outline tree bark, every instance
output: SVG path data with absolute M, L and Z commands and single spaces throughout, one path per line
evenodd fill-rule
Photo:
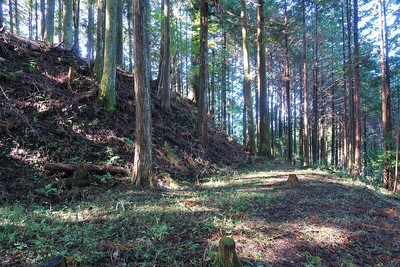
M 128 171 L 124 168 L 111 165 L 98 165 L 83 163 L 85 164 L 72 164 L 56 163 L 52 163 L 46 162 L 43 167 L 44 170 L 55 172 L 61 172 L 72 173 L 77 170 L 82 168 L 86 169 L 90 172 L 103 173 L 117 174 L 121 174 L 126 175 Z
M 103 71 L 104 55 L 104 45 L 105 23 L 105 0 L 97 0 L 97 23 L 96 50 L 96 56 L 94 68 L 94 74 L 97 80 L 101 81 Z
M 245 106 L 246 104 L 247 121 L 249 149 L 249 153 L 253 154 L 256 152 L 254 123 L 253 110 L 252 96 L 251 89 L 251 81 L 249 65 L 250 61 L 249 60 L 249 56 L 247 34 L 247 19 L 246 2 L 245 0 L 241 0 L 242 8 L 241 12 L 242 28 L 242 36 L 243 58 L 243 63 L 244 79 L 246 99 Z
M 133 21 L 132 16 L 132 9 L 130 5 L 128 5 L 127 11 L 128 29 L 128 43 L 129 55 L 128 70 L 129 72 L 133 72 L 133 36 L 132 25 Z
M 235 241 L 231 238 L 225 236 L 220 239 L 218 249 L 218 255 L 215 266 L 228 267 L 242 267 L 242 265 L 236 253 L 235 245 Z
M 354 91 L 355 125 L 355 137 L 354 160 L 354 173 L 355 177 L 359 177 L 361 173 L 361 117 L 360 112 L 361 108 L 360 99 L 360 62 L 359 64 L 360 58 L 359 47 L 358 24 L 358 0 L 354 0 L 354 23 L 353 27 L 354 43 Z
M 63 4 L 63 16 L 62 14 L 63 22 L 62 20 L 63 26 L 63 39 L 62 37 L 63 42 L 63 46 L 68 49 L 71 49 L 74 43 L 73 42 L 73 8 L 72 1 L 74 0 L 62 0 Z
M 54 42 L 54 24 L 55 4 L 55 0 L 47 0 L 47 11 L 46 18 L 45 31 L 45 35 L 44 39 L 50 44 L 52 45 Z
M 268 99 L 266 79 L 266 57 L 265 34 L 265 29 L 264 0 L 258 0 L 257 15 L 257 40 L 258 62 L 258 82 L 259 104 L 259 112 L 260 116 L 259 123 L 259 155 L 270 158 L 271 157 L 270 150 L 271 150 L 269 130 L 269 115 L 267 109 L 269 104 Z
M 14 34 L 14 21 L 13 4 L 13 0 L 9 0 L 9 16 L 10 30 L 11 34 Z
M 348 93 L 348 114 L 349 112 L 348 120 L 348 124 L 347 157 L 347 169 L 349 174 L 353 173 L 353 168 L 355 145 L 354 143 L 355 139 L 355 125 L 354 95 L 353 79 L 354 77 L 354 65 L 353 54 L 351 44 L 351 34 L 352 36 L 351 27 L 351 0 L 346 0 L 347 26 L 347 51 L 348 49 L 347 57 L 348 61 L 347 66 L 347 71 Z
M 309 152 L 309 139 L 308 106 L 308 87 L 307 89 L 308 84 L 307 61 L 307 49 L 306 26 L 306 19 L 305 0 L 302 0 L 302 19 L 303 23 L 302 27 L 303 33 L 302 40 L 303 38 L 303 81 L 302 85 L 303 103 L 302 110 L 303 108 L 303 118 L 302 116 L 303 122 L 303 166 L 307 166 L 310 164 L 309 157 L 310 153 Z
M 347 149 L 347 111 L 347 84 L 348 84 L 346 80 L 348 78 L 346 75 L 346 60 L 347 62 L 346 53 L 346 44 L 345 27 L 344 8 L 344 4 L 343 2 L 341 7 L 342 23 L 342 53 L 343 75 L 343 97 L 342 106 L 343 110 L 342 117 L 341 116 L 342 121 L 340 126 L 342 130 L 341 145 L 341 152 L 340 167 L 344 172 L 347 162 L 347 154 L 348 156 Z
M 40 0 L 40 4 L 41 20 L 41 25 L 40 36 L 41 40 L 44 40 L 45 29 L 46 21 L 46 7 L 45 0 Z
M 312 144 L 313 164 L 316 165 L 318 164 L 318 91 L 319 83 L 318 78 L 319 72 L 318 68 L 319 60 L 319 54 L 318 49 L 319 45 L 318 30 L 318 3 L 315 3 L 315 22 L 316 24 L 315 29 L 315 33 L 314 56 L 314 73 L 313 96 L 313 123 Z
M 227 81 L 227 46 L 227 32 L 223 29 L 222 39 L 221 64 L 222 64 L 221 69 L 221 117 L 222 128 L 226 133 L 227 127 L 227 93 L 226 95 L 227 87 L 226 85 Z
M 388 54 L 388 47 L 385 10 L 385 8 L 383 0 L 378 0 L 379 25 L 380 33 L 380 54 L 381 76 L 381 86 L 382 108 L 382 117 L 383 139 L 383 153 L 384 157 L 383 166 L 384 173 L 383 180 L 384 188 L 393 190 L 391 181 L 393 176 L 390 166 L 390 154 L 388 153 L 391 149 L 391 136 L 392 132 L 391 111 L 390 81 L 389 69 Z
M 123 49 L 123 0 L 116 0 L 116 65 L 119 67 L 124 68 Z
M 88 18 L 87 37 L 87 60 L 91 65 L 91 61 L 93 58 L 94 36 L 94 13 L 93 8 L 94 0 L 89 0 L 88 3 Z
M 0 24 L 1 24 L 0 26 L 0 30 L 3 26 L 4 21 L 3 6 L 3 1 L 4 0 L 0 1 Z
M 80 56 L 79 35 L 79 31 L 80 15 L 80 0 L 73 0 L 73 15 L 74 33 L 74 43 L 73 47 L 75 55 L 77 55 L 79 58 Z
M 285 0 L 284 5 L 285 5 L 284 18 L 284 24 L 285 46 L 285 86 L 286 92 L 287 124 L 288 128 L 287 137 L 287 161 L 290 165 L 292 163 L 293 155 L 293 144 L 292 146 L 293 138 L 292 133 L 291 104 L 291 92 L 290 88 L 289 65 L 289 51 L 288 38 L 289 40 L 288 33 L 288 27 L 287 8 L 287 4 L 286 0 Z
M 159 83 L 161 94 L 161 105 L 165 110 L 170 111 L 171 109 L 170 99 L 171 91 L 171 67 L 170 30 L 170 0 L 162 0 L 162 21 L 161 26 L 162 24 L 161 51 L 161 60 L 162 58 L 161 66 L 161 70 L 160 85 Z
M 136 137 L 135 154 L 132 179 L 133 183 L 142 187 L 149 188 L 153 188 L 152 175 L 152 137 L 151 130 L 152 126 L 151 115 L 150 92 L 150 72 L 148 42 L 148 26 L 147 16 L 148 0 L 141 0 L 139 1 L 133 1 L 133 17 L 134 47 L 134 85 L 135 93 L 136 115 Z
M 116 6 L 114 0 L 106 0 L 106 7 L 105 28 L 106 26 L 104 45 L 104 61 L 103 72 L 100 86 L 99 97 L 99 101 L 106 106 L 107 110 L 111 112 L 115 112 L 116 106 L 115 81 L 116 77 L 116 20 L 115 22 L 116 14 Z
M 199 67 L 200 67 L 199 73 L 200 79 L 198 99 L 198 128 L 199 136 L 204 144 L 207 144 L 208 140 L 208 130 L 207 123 L 208 125 L 207 114 L 207 102 L 208 80 L 208 0 L 202 0 L 200 8 L 200 63 Z

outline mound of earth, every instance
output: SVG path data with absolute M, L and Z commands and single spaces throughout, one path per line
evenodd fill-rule
M 0 37 L 0 180 L 5 192 L 13 192 L 12 199 L 24 198 L 63 175 L 61 172 L 55 174 L 44 171 L 43 166 L 45 162 L 60 163 L 89 163 L 98 165 L 111 164 L 124 167 L 129 170 L 133 163 L 135 134 L 135 114 L 133 80 L 133 74 L 117 70 L 116 88 L 117 96 L 117 110 L 113 113 L 108 113 L 96 100 L 99 84 L 94 77 L 92 66 L 83 60 L 74 56 L 73 52 L 56 47 L 50 47 L 15 36 L 4 34 Z M 205 147 L 196 136 L 196 108 L 193 103 L 173 93 L 171 98 L 172 112 L 167 112 L 161 108 L 160 101 L 153 92 L 152 101 L 154 173 L 164 177 L 166 173 L 175 179 L 193 182 L 200 177 L 220 172 L 230 166 L 235 167 L 244 163 L 246 155 L 241 145 L 214 126 L 209 126 L 209 144 Z M 70 67 L 76 70 L 72 81 L 67 78 Z

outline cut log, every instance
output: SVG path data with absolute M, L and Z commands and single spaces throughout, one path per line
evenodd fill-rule
M 241 267 L 243 266 L 240 261 L 236 253 L 235 245 L 235 241 L 232 238 L 225 236 L 220 239 L 219 244 L 218 254 L 217 261 L 214 265 L 216 266 L 225 267 Z
M 46 162 L 44 165 L 44 170 L 55 172 L 59 172 L 74 173 L 76 170 L 81 169 L 85 169 L 89 172 L 93 172 L 101 174 L 109 173 L 115 175 L 119 174 L 123 175 L 127 175 L 128 173 L 126 169 L 121 167 L 110 165 L 105 165 L 83 164 L 72 164 L 56 163 L 52 163 Z

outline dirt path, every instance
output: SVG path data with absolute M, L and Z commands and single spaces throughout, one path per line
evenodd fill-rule
M 245 175 L 241 180 L 237 181 L 236 196 L 244 195 L 242 199 L 236 198 L 231 208 L 237 212 L 234 216 L 246 218 L 234 231 L 232 235 L 237 242 L 239 253 L 248 264 L 252 262 L 255 267 L 259 265 L 284 266 L 400 266 L 400 231 L 399 206 L 378 198 L 373 191 L 365 187 L 358 186 L 353 183 L 347 183 L 332 179 L 327 173 L 307 170 L 301 171 L 291 168 L 287 170 L 279 166 L 270 171 Z M 298 184 L 291 186 L 285 182 L 290 173 L 297 173 L 299 180 Z M 242 203 L 247 203 L 252 206 L 244 207 Z

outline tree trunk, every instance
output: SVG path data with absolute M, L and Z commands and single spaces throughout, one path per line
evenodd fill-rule
M 101 82 L 101 77 L 103 72 L 104 56 L 104 45 L 105 23 L 105 0 L 97 0 L 97 27 L 96 48 L 96 56 L 94 70 L 94 74 L 97 80 Z
M 20 36 L 21 35 L 20 28 L 20 12 L 18 2 L 17 0 L 14 0 L 14 4 L 15 20 L 15 26 L 16 34 Z
M 33 39 L 33 9 L 34 7 L 33 0 L 29 0 L 28 7 L 28 37 L 29 35 L 28 39 L 31 40 Z
M 128 36 L 129 56 L 128 70 L 129 72 L 133 72 L 133 42 L 132 38 L 133 34 L 132 27 L 133 20 L 132 19 L 132 9 L 130 4 L 129 3 L 127 10 L 128 29 Z
M 74 33 L 74 43 L 73 47 L 75 55 L 80 56 L 79 37 L 79 32 L 80 14 L 80 0 L 73 0 L 73 15 Z
M 202 0 L 200 8 L 200 68 L 199 72 L 200 78 L 198 100 L 198 128 L 199 136 L 202 141 L 205 146 L 208 142 L 207 111 L 207 99 L 206 99 L 208 88 L 208 0 Z
M 116 22 L 116 6 L 114 0 L 106 0 L 106 11 L 105 24 L 106 32 L 105 30 L 104 53 L 104 64 L 102 77 L 100 86 L 99 97 L 99 101 L 106 106 L 107 110 L 111 112 L 114 112 L 116 108 L 115 81 L 116 77 Z
M 358 0 L 354 0 L 354 25 L 353 29 L 354 41 L 354 57 L 355 55 L 354 62 L 354 97 L 355 119 L 355 136 L 354 159 L 354 173 L 355 177 L 359 177 L 361 172 L 361 117 L 360 112 L 361 108 L 360 99 L 360 62 L 359 64 L 360 58 L 359 47 L 358 24 Z
M 9 0 L 9 16 L 10 30 L 11 34 L 14 34 L 14 21 L 13 4 L 13 0 Z
M 54 42 L 54 24 L 55 4 L 55 0 L 47 0 L 47 12 L 46 16 L 45 33 L 45 39 L 51 46 Z
M 313 127 L 312 142 L 313 160 L 313 164 L 316 165 L 318 164 L 318 109 L 318 91 L 319 83 L 318 78 L 319 72 L 318 67 L 319 61 L 318 46 L 319 48 L 318 27 L 318 20 L 319 22 L 318 15 L 318 3 L 315 3 L 315 22 L 316 24 L 315 29 L 315 33 L 314 56 L 314 73 L 313 96 Z
M 242 8 L 241 12 L 242 28 L 242 36 L 243 58 L 243 63 L 244 79 L 245 87 L 246 101 L 247 123 L 248 132 L 249 152 L 252 154 L 256 153 L 254 124 L 253 111 L 252 97 L 251 88 L 251 81 L 249 65 L 250 61 L 249 60 L 249 56 L 247 34 L 247 21 L 246 2 L 245 0 L 241 0 Z
M 87 60 L 91 65 L 91 61 L 93 58 L 94 36 L 93 29 L 94 31 L 94 13 L 93 8 L 94 0 L 89 0 L 88 3 L 88 18 L 87 37 Z
M 345 42 L 346 44 L 345 27 L 344 8 L 344 4 L 343 2 L 341 7 L 342 23 L 342 53 L 343 75 L 343 99 L 342 106 L 343 110 L 342 115 L 342 121 L 340 126 L 342 130 L 341 145 L 341 153 L 340 168 L 341 168 L 343 172 L 345 168 L 347 163 L 347 84 L 348 84 L 346 80 L 348 78 L 346 75 L 346 60 L 347 62 L 346 53 L 346 47 Z
M 332 62 L 332 82 L 331 101 L 331 110 L 332 114 L 331 129 L 331 165 L 335 165 L 337 152 L 337 147 L 335 146 L 336 142 L 336 120 L 337 120 L 336 116 L 336 112 L 335 108 L 336 108 L 335 104 L 336 86 L 335 77 L 334 66 L 334 62 Z
M 302 0 L 302 8 L 303 18 L 302 16 L 303 23 L 302 27 L 303 33 L 303 80 L 302 88 L 303 100 L 303 107 L 302 105 L 303 111 L 303 149 L 304 153 L 303 158 L 303 166 L 307 166 L 310 164 L 309 157 L 310 153 L 309 152 L 309 134 L 308 111 L 308 87 L 307 89 L 308 84 L 307 61 L 307 50 L 306 27 L 306 19 L 305 0 Z
M 127 173 L 126 169 L 124 168 L 111 165 L 99 165 L 89 164 L 83 163 L 85 164 L 73 164 L 55 163 L 51 163 L 47 162 L 43 165 L 44 170 L 56 172 L 61 172 L 72 173 L 77 170 L 83 168 L 89 171 L 90 172 L 102 173 L 102 174 L 106 173 L 115 174 L 122 174 L 126 175 Z
M 395 166 L 394 183 L 393 190 L 393 194 L 397 194 L 400 188 L 399 187 L 398 181 L 399 177 L 398 173 L 399 173 L 398 169 L 399 161 L 399 152 L 400 134 L 400 105 L 398 108 L 398 113 L 396 139 L 396 153 Z
M 389 71 L 388 52 L 388 47 L 385 10 L 383 0 L 378 0 L 379 25 L 380 33 L 380 54 L 381 76 L 381 85 L 382 107 L 382 117 L 383 139 L 383 155 L 384 153 L 383 169 L 384 173 L 383 180 L 384 188 L 392 190 L 391 182 L 393 175 L 392 171 L 390 167 L 390 153 L 388 153 L 391 149 L 391 138 L 392 130 L 391 113 L 390 80 Z
M 147 15 L 148 1 L 144 0 L 142 1 L 133 1 L 133 17 L 134 47 L 134 87 L 135 91 L 136 117 L 136 137 L 135 154 L 132 180 L 135 184 L 147 188 L 153 188 L 152 177 L 152 136 L 151 131 L 152 127 L 151 116 L 150 91 L 150 57 L 148 48 L 148 26 Z
M 226 50 L 227 42 L 227 33 L 224 29 L 223 31 L 222 38 L 222 52 L 221 50 L 222 57 L 221 62 L 222 60 L 221 73 L 221 105 L 222 121 L 221 119 L 222 124 L 222 128 L 226 133 L 227 127 L 227 97 L 226 93 L 227 89 L 226 82 L 227 84 L 227 48 Z
M 63 34 L 63 39 L 62 37 L 63 42 L 63 46 L 68 49 L 71 49 L 73 46 L 73 6 L 72 1 L 74 0 L 63 0 Z
M 287 157 L 287 161 L 290 165 L 292 163 L 293 155 L 293 147 L 292 143 L 293 139 L 292 133 L 291 104 L 291 92 L 290 88 L 289 65 L 289 49 L 288 38 L 289 40 L 288 33 L 288 27 L 287 8 L 287 4 L 286 0 L 285 1 L 284 3 L 285 7 L 284 22 L 285 40 L 285 86 L 286 92 L 287 124 Z
M 4 27 L 3 26 L 4 21 L 3 6 L 3 1 L 4 0 L 0 1 L 0 25 L 1 23 L 0 28 Z
M 116 65 L 119 67 L 124 68 L 123 51 L 123 0 L 116 0 Z
M 35 41 L 38 41 L 39 40 L 38 31 L 39 31 L 38 26 L 39 22 L 37 21 L 39 21 L 38 10 L 38 0 L 35 0 Z M 42 39 L 43 41 L 43 36 Z
M 162 16 L 161 23 L 162 27 L 161 32 L 162 33 L 161 38 L 161 60 L 160 82 L 159 86 L 161 90 L 161 105 L 165 110 L 170 111 L 171 109 L 170 99 L 171 91 L 171 67 L 170 30 L 170 0 L 162 0 Z
M 73 47 L 75 55 L 80 56 L 79 43 L 79 30 L 80 12 L 81 0 L 74 0 L 72 6 L 72 10 L 74 26 L 74 43 Z
M 44 40 L 45 29 L 46 21 L 46 7 L 45 0 L 40 0 L 40 4 L 41 18 L 40 36 L 41 40 Z
M 270 150 L 269 120 L 269 115 L 267 111 L 268 104 L 268 99 L 266 79 L 266 57 L 265 34 L 265 29 L 264 0 L 258 0 L 257 15 L 257 40 L 258 62 L 258 80 L 259 102 L 259 113 L 260 117 L 259 122 L 259 155 L 270 158 L 271 157 Z
M 347 16 L 347 46 L 348 54 L 347 73 L 348 89 L 348 109 L 349 115 L 348 120 L 349 132 L 348 130 L 347 151 L 347 161 L 348 173 L 352 173 L 354 168 L 353 164 L 354 160 L 354 142 L 355 138 L 354 131 L 355 133 L 354 124 L 354 95 L 353 80 L 354 74 L 352 53 L 351 44 L 351 0 L 346 0 Z
M 57 32 L 58 38 L 58 43 L 62 44 L 62 37 L 63 39 L 62 32 L 62 19 L 63 21 L 62 12 L 63 8 L 62 7 L 62 0 L 58 0 L 58 25 L 57 29 L 58 33 Z

